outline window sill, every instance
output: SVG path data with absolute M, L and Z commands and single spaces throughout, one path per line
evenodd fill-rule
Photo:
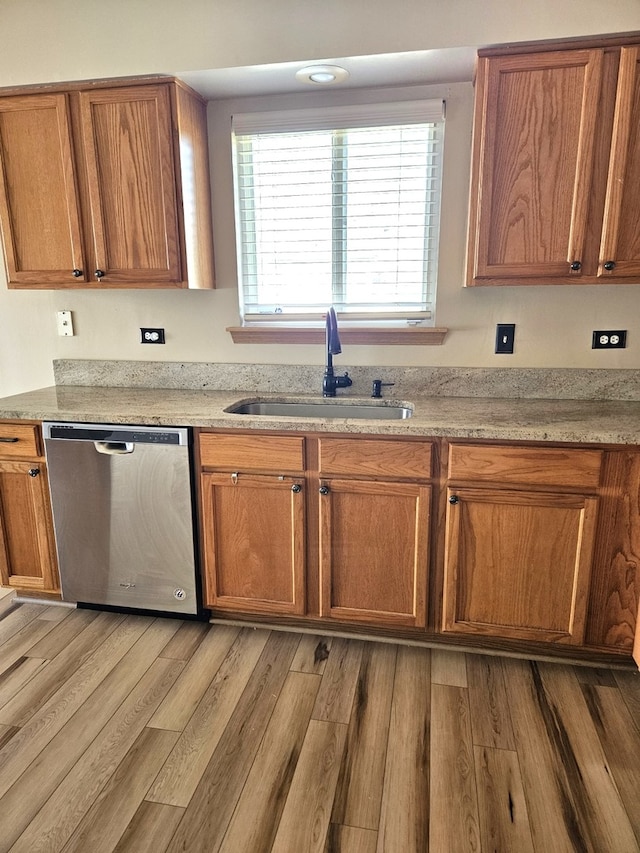
M 342 324 L 340 328 L 340 339 L 343 344 L 364 345 L 398 345 L 407 346 L 442 345 L 449 329 L 443 328 L 416 326 L 349 326 Z M 325 326 L 304 326 L 263 324 L 251 324 L 240 327 L 227 327 L 227 331 L 231 334 L 234 343 L 257 344 L 321 344 L 325 342 Z

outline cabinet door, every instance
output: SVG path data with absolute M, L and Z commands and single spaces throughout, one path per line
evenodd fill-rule
M 472 488 L 448 489 L 447 530 L 444 589 L 444 631 L 459 632 L 546 642 L 580 644 L 583 640 L 594 540 L 597 498 L 580 495 Z
M 530 279 L 580 278 L 580 268 L 571 271 L 571 264 L 582 262 L 587 230 L 587 216 L 593 166 L 593 144 L 597 119 L 602 69 L 601 50 L 573 50 L 525 55 L 482 58 L 478 68 L 469 245 L 469 283 L 519 284 Z
M 12 461 L 0 460 L 0 576 L 2 584 L 32 590 L 57 592 L 59 588 L 46 468 L 43 462 Z
M 79 93 L 83 148 L 86 163 L 94 269 L 89 271 L 92 280 L 110 285 L 116 284 L 175 283 L 181 281 L 180 244 L 178 223 L 170 94 L 168 85 L 146 86 L 97 90 Z
M 366 622 L 374 625 L 424 627 L 426 620 L 426 607 L 428 568 L 430 487 L 422 485 L 346 480 L 328 480 L 321 486 L 320 519 L 321 616 L 338 620 Z
M 607 277 L 627 276 L 636 278 L 640 276 L 640 217 L 638 213 L 638 200 L 640 196 L 640 47 L 622 48 L 621 54 L 609 173 L 608 177 L 602 240 L 598 272 L 605 282 Z
M 85 280 L 80 223 L 80 212 L 74 177 L 68 104 L 64 94 L 0 97 L 0 215 L 9 285 L 37 285 L 68 284 Z
M 205 473 L 202 477 L 202 517 L 204 544 L 206 605 L 216 609 L 269 614 L 304 614 L 305 543 L 304 532 L 305 514 L 303 480 L 281 476 Z

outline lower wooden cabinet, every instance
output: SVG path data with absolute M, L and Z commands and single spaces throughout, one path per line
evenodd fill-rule
M 584 495 L 482 488 L 455 488 L 448 491 L 443 630 L 532 641 L 575 644 L 583 643 L 594 545 L 597 498 Z
M 442 631 L 548 643 L 583 644 L 585 633 L 596 530 L 599 487 L 603 460 L 602 450 L 514 445 L 452 443 L 449 447 Z
M 203 433 L 200 437 L 201 499 L 207 605 L 215 610 L 320 617 L 342 623 L 424 628 L 426 622 L 429 549 L 430 485 L 414 482 L 418 476 L 428 480 L 431 473 L 431 442 L 358 438 Z M 319 587 L 306 594 L 311 583 Z M 308 606 L 309 599 L 320 603 Z
M 282 433 L 204 433 L 200 434 L 201 496 L 206 602 L 215 612 L 304 618 L 336 627 L 397 631 L 399 636 L 424 636 L 480 644 L 486 639 L 520 651 L 560 648 L 630 656 L 635 636 L 640 583 L 640 449 L 364 436 Z
M 204 473 L 201 477 L 205 570 L 206 604 L 213 608 L 269 614 L 303 614 L 305 607 L 305 496 L 301 479 L 272 475 L 251 475 L 233 472 L 229 473 Z
M 0 579 L 2 584 L 30 592 L 60 593 L 46 465 L 40 451 L 41 445 L 39 427 L 27 424 L 0 424 Z
M 356 621 L 387 626 L 425 627 L 429 552 L 430 487 L 419 484 L 328 479 L 320 488 L 320 552 L 321 616 L 340 621 Z

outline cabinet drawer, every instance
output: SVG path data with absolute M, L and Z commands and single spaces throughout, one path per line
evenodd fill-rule
M 424 479 L 431 477 L 432 463 L 432 446 L 430 442 L 357 438 L 342 439 L 336 438 L 320 438 L 319 443 L 319 463 L 321 475 L 349 475 L 379 477 Z
M 476 481 L 486 482 L 594 489 L 598 488 L 603 454 L 601 450 L 472 445 L 451 444 L 449 450 L 449 477 L 453 480 Z
M 39 427 L 33 424 L 18 424 L 0 423 L 0 458 L 29 457 L 40 456 Z
M 240 435 L 201 433 L 200 438 L 200 460 L 202 466 L 231 471 L 249 471 L 300 472 L 304 470 L 304 438 L 300 436 L 282 436 Z

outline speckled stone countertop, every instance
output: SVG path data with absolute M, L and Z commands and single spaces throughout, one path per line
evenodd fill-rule
M 623 400 L 515 399 L 484 397 L 451 397 L 419 395 L 402 398 L 395 395 L 379 402 L 386 405 L 401 403 L 413 408 L 413 417 L 402 420 L 361 420 L 348 417 L 348 405 L 372 401 L 367 397 L 353 395 L 337 397 L 345 407 L 344 417 L 323 419 L 231 414 L 225 410 L 239 401 L 262 399 L 275 400 L 294 399 L 322 401 L 318 395 L 286 394 L 258 394 L 227 390 L 190 390 L 67 385 L 58 385 L 0 399 L 0 419 L 54 420 L 99 423 L 190 426 L 246 429 L 416 436 L 613 444 L 640 444 L 640 402 Z

